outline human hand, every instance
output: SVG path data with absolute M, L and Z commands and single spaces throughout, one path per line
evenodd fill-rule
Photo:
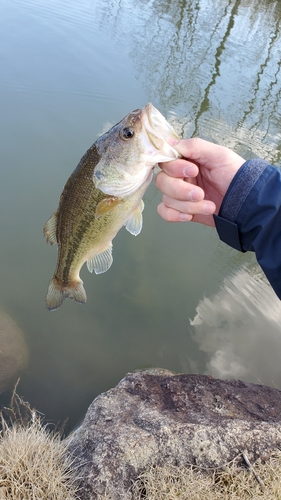
M 172 146 L 181 154 L 183 158 L 160 164 L 162 171 L 156 177 L 156 185 L 163 193 L 162 202 L 158 207 L 158 212 L 161 217 L 169 222 L 192 221 L 214 227 L 213 213 L 218 213 L 224 196 L 235 174 L 245 161 L 242 157 L 226 147 L 209 142 L 199 138 L 190 138 L 171 142 Z

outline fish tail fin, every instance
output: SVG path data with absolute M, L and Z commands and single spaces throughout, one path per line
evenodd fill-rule
M 47 293 L 46 298 L 46 305 L 47 309 L 51 311 L 59 308 L 62 304 L 65 299 L 69 298 L 73 299 L 82 304 L 86 302 L 87 298 L 86 293 L 81 280 L 70 284 L 66 286 L 61 283 L 60 281 L 53 277 L 49 284 Z

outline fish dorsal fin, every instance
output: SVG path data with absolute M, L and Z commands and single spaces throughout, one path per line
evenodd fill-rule
M 138 235 L 141 231 L 142 227 L 142 212 L 144 208 L 144 203 L 142 199 L 138 207 L 134 210 L 125 224 L 126 229 L 134 236 Z
M 90 259 L 87 262 L 87 266 L 89 271 L 91 272 L 95 271 L 96 274 L 98 274 L 106 272 L 111 266 L 113 261 L 112 252 L 112 243 L 111 241 L 107 248 L 103 251 L 94 256 Z
M 57 224 L 57 212 L 55 212 L 49 219 L 46 223 L 43 230 L 44 235 L 46 239 L 46 242 L 52 244 L 50 245 L 57 244 L 56 232 Z
M 109 198 L 105 198 L 99 202 L 96 208 L 95 217 L 96 219 L 107 213 L 114 208 L 119 204 L 123 202 L 123 200 L 117 197 L 107 197 Z

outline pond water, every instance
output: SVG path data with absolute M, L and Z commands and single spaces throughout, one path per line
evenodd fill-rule
M 0 305 L 22 328 L 29 351 L 29 363 L 20 380 L 17 392 L 52 421 L 68 419 L 68 430 L 78 424 L 92 400 L 100 393 L 115 385 L 128 371 L 149 367 L 162 367 L 176 371 L 207 373 L 223 378 L 234 378 L 281 387 L 281 306 L 251 254 L 240 254 L 220 242 L 214 229 L 190 223 L 168 224 L 157 215 L 156 209 L 161 197 L 153 182 L 145 196 L 144 225 L 141 234 L 135 238 L 122 229 L 114 241 L 114 264 L 108 272 L 98 276 L 89 274 L 85 265 L 81 274 L 89 299 L 83 307 L 69 300 L 57 311 L 50 313 L 45 309 L 45 293 L 56 264 L 57 248 L 46 245 L 42 233 L 44 224 L 56 208 L 64 184 L 84 153 L 100 134 L 132 110 L 151 101 L 173 124 L 182 137 L 198 136 L 229 146 L 248 159 L 260 156 L 279 166 L 281 142 L 281 42 L 280 35 L 281 3 L 276 0 L 79 0 L 0 0 L 1 110 L 1 150 L 0 216 L 1 238 L 0 269 Z M 0 403 L 6 404 L 11 392 L 7 391 L 0 396 Z

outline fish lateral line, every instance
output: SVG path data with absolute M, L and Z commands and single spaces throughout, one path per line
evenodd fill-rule
M 98 138 L 82 157 L 77 166 L 68 179 L 59 200 L 58 208 L 46 223 L 43 231 L 46 241 L 52 245 L 58 244 L 58 254 L 56 270 L 49 284 L 46 299 L 46 305 L 49 310 L 54 310 L 61 306 L 65 299 L 70 298 L 82 304 L 86 302 L 86 293 L 79 275 L 82 266 L 86 263 L 89 271 L 98 274 L 106 272 L 112 266 L 112 241 L 123 225 L 129 233 L 135 236 L 141 232 L 143 222 L 142 213 L 144 206 L 142 198 L 152 180 L 154 167 L 157 163 L 174 160 L 180 155 L 169 143 L 169 138 L 178 137 L 165 118 L 150 102 L 147 105 L 128 114 L 107 132 Z

